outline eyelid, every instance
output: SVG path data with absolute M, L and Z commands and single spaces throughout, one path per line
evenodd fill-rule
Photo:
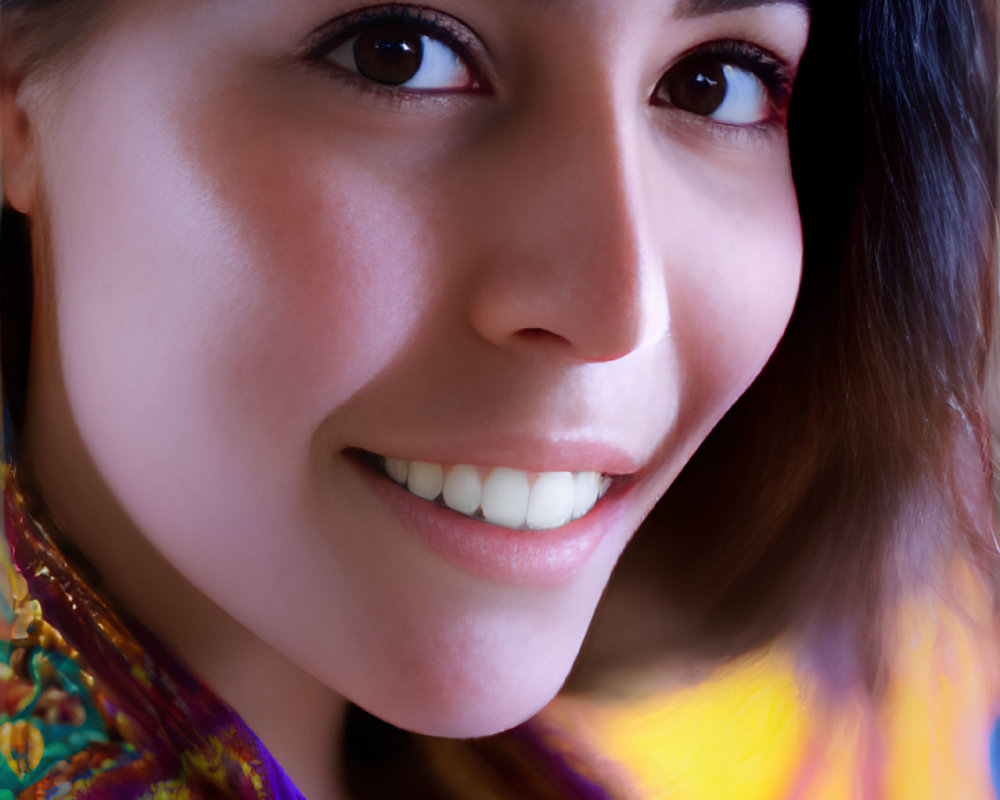
M 436 10 L 412 5 L 391 4 L 367 7 L 341 15 L 317 28 L 307 39 L 302 58 L 313 63 L 326 63 L 326 57 L 340 45 L 363 32 L 368 24 L 375 22 L 404 22 L 422 34 L 433 37 L 453 49 L 464 62 L 477 85 L 472 91 L 490 91 L 492 85 L 485 67 L 489 62 L 489 54 L 484 44 L 469 27 L 454 17 Z M 407 89 L 392 89 L 404 94 Z

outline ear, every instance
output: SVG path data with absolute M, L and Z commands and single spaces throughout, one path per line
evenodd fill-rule
M 19 49 L 9 34 L 0 36 L 0 179 L 2 183 L 4 203 L 25 214 L 31 211 L 35 203 L 37 180 L 37 156 L 32 127 L 32 116 L 29 112 L 33 104 L 29 102 L 31 81 L 26 80 L 17 53 Z

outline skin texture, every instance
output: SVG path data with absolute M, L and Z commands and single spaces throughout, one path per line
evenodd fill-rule
M 671 0 L 591 1 L 567 5 L 451 0 L 435 5 L 475 31 L 488 90 L 417 94 L 373 89 L 355 76 L 306 63 L 303 46 L 314 29 L 355 7 L 343 0 L 152 0 L 117 7 L 66 71 L 4 80 L 4 198 L 36 222 L 36 302 L 25 443 L 27 464 L 57 518 L 126 604 L 244 716 L 310 797 L 335 796 L 328 750 L 343 695 L 398 725 L 434 735 L 482 735 L 516 724 L 545 704 L 563 683 L 619 551 L 707 433 L 756 375 L 778 341 L 792 309 L 800 273 L 801 236 L 782 120 L 738 129 L 649 101 L 662 74 L 691 48 L 719 39 L 747 40 L 797 64 L 809 25 L 802 9 L 784 3 L 683 18 Z M 601 540 L 582 568 L 545 586 L 490 580 L 440 558 L 380 501 L 346 449 L 453 463 L 639 473 L 630 491 L 616 500 Z

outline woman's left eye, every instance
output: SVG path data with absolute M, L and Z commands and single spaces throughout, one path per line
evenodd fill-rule
M 770 122 L 783 111 L 787 97 L 787 84 L 782 77 L 782 67 L 774 58 L 751 46 L 738 43 L 722 43 L 722 45 L 695 52 L 681 59 L 659 80 L 653 99 L 656 104 L 670 106 L 708 119 L 719 124 L 735 126 L 752 126 Z
M 348 72 L 354 73 L 376 84 L 413 91 L 440 92 L 477 89 L 478 82 L 464 58 L 449 44 L 439 37 L 407 21 L 389 19 L 370 22 L 338 43 L 324 55 L 324 60 Z

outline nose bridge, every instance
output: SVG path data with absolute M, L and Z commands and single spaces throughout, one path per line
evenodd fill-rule
M 493 201 L 505 206 L 494 218 L 510 221 L 501 242 L 495 243 L 488 292 L 474 310 L 479 330 L 491 340 L 509 342 L 544 339 L 561 341 L 578 360 L 601 361 L 621 358 L 664 332 L 668 322 L 665 283 L 643 193 L 637 108 L 621 96 L 609 76 L 575 80 L 567 91 L 546 93 L 521 106 L 505 132 L 516 145 L 502 159 Z

